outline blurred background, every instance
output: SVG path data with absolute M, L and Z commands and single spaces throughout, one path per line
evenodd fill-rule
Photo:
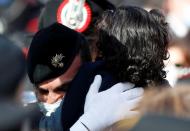
M 91 32 L 90 27 L 94 25 L 96 18 L 100 15 L 103 10 L 107 9 L 111 9 L 111 5 L 116 7 L 126 5 L 130 5 L 139 6 L 149 10 L 153 8 L 161 9 L 164 13 L 169 24 L 171 35 L 171 42 L 168 49 L 170 53 L 170 59 L 167 61 L 165 61 L 166 69 L 168 73 L 167 78 L 173 87 L 177 82 L 189 82 L 190 74 L 190 14 L 190 0 L 107 0 L 86 0 L 89 9 L 87 9 L 87 24 L 79 31 L 83 33 L 88 37 Z M 63 21 L 62 15 L 59 14 L 65 4 L 74 0 L 0 0 L 0 34 L 6 35 L 8 37 L 22 48 L 24 54 L 27 56 L 27 51 L 33 36 L 39 29 L 49 25 L 50 24 L 55 21 L 64 23 Z M 28 101 L 33 100 L 32 86 L 26 77 L 24 99 Z M 28 97 L 31 96 L 32 98 Z

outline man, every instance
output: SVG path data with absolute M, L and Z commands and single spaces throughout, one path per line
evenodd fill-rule
M 74 77 L 81 65 L 83 61 L 90 61 L 90 57 L 87 43 L 83 37 L 74 31 L 69 29 L 61 24 L 54 24 L 48 28 L 39 31 L 35 36 L 31 44 L 27 60 L 28 66 L 28 74 L 31 81 L 34 85 L 38 87 L 37 92 L 38 99 L 43 102 L 50 104 L 52 104 L 59 100 L 63 98 L 64 94 L 64 91 L 66 91 L 69 84 Z
M 50 130 L 66 130 L 70 129 L 73 125 L 79 118 L 84 112 L 84 107 L 86 95 L 93 80 L 95 75 L 99 73 L 102 77 L 102 83 L 99 90 L 105 90 L 112 86 L 112 85 L 116 83 L 110 76 L 110 75 L 103 71 L 102 62 L 91 63 L 90 52 L 89 54 L 88 44 L 85 39 L 82 35 L 60 24 L 56 23 L 52 25 L 39 31 L 34 37 L 30 47 L 27 60 L 28 70 L 28 74 L 31 81 L 35 86 L 37 96 L 41 110 L 45 115 L 40 121 L 40 128 L 47 128 Z M 132 89 L 132 91 L 137 91 L 142 89 Z M 131 98 L 136 100 L 136 97 Z M 142 92 L 139 93 L 142 95 Z M 133 87 L 129 86 L 126 87 Z
M 62 99 L 64 96 L 69 84 L 74 77 L 78 70 L 81 65 L 82 61 L 90 61 L 90 56 L 88 50 L 87 44 L 84 38 L 80 35 L 74 31 L 66 27 L 56 23 L 49 27 L 39 31 L 34 37 L 30 47 L 27 59 L 27 63 L 28 73 L 30 80 L 36 87 L 36 94 L 39 101 L 39 105 L 40 109 L 44 114 L 46 116 L 50 116 L 52 112 L 54 112 L 61 103 Z M 60 122 L 61 117 L 55 119 Z M 43 128 L 43 124 L 39 124 L 42 126 Z M 61 116 L 60 114 L 57 116 Z M 38 120 L 37 122 L 36 124 L 38 124 Z

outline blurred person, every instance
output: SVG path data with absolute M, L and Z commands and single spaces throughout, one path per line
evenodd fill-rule
M 165 11 L 167 14 L 167 20 L 170 24 L 170 26 L 173 31 L 175 35 L 176 36 L 180 38 L 185 36 L 186 35 L 187 35 L 190 25 L 190 20 L 188 16 L 188 14 L 190 10 L 190 0 L 185 0 L 181 1 L 177 0 L 166 0 L 164 6 Z
M 79 118 L 84 113 L 84 107 L 86 95 L 93 80 L 95 75 L 100 73 L 102 77 L 102 83 L 100 88 L 105 90 L 117 83 L 111 79 L 108 74 L 107 74 L 102 71 L 102 62 L 91 63 L 91 58 L 89 50 L 87 41 L 85 40 L 84 36 L 69 28 L 59 23 L 55 23 L 50 26 L 46 28 L 40 30 L 34 37 L 30 47 L 27 59 L 28 70 L 28 74 L 30 81 L 34 84 L 38 101 L 39 106 L 44 115 L 40 120 L 39 124 L 41 129 L 54 130 L 68 130 Z M 126 103 L 122 105 L 127 105 L 128 113 L 132 115 L 134 113 L 130 111 L 143 93 L 143 88 L 135 88 L 128 91 L 131 92 L 137 92 L 134 96 L 126 98 Z M 125 86 L 129 88 L 135 87 L 133 84 L 126 84 Z M 111 105 L 107 105 L 110 109 L 115 108 Z M 87 121 L 86 117 L 82 117 L 81 119 Z M 112 118 L 103 120 L 104 122 L 108 121 Z M 83 115 L 86 116 L 92 116 L 90 112 L 89 115 Z M 110 92 L 114 92 L 119 93 L 115 90 Z M 116 118 L 110 121 L 118 120 Z M 98 114 L 102 111 L 98 110 Z M 102 106 L 100 103 L 100 107 Z M 91 127 L 92 129 L 95 127 Z M 122 88 L 123 86 L 119 87 Z
M 168 115 L 185 118 L 190 118 L 190 110 L 189 99 L 190 93 L 189 86 L 187 85 L 179 85 L 174 88 L 170 88 L 161 90 L 153 90 L 153 89 L 146 92 L 145 93 L 144 97 L 140 103 L 140 105 L 139 106 L 142 113 L 142 114 L 147 113 L 155 113 Z M 153 99 L 148 99 L 151 97 Z
M 145 118 L 143 123 L 142 119 L 134 128 L 134 131 L 139 130 L 141 126 L 141 130 L 154 130 L 173 131 L 186 131 L 190 129 L 189 125 L 190 111 L 190 107 L 189 100 L 190 92 L 189 85 L 185 85 L 181 84 L 183 85 L 179 85 L 174 88 L 170 88 L 161 90 L 150 90 L 145 93 L 144 97 L 140 103 L 139 107 L 142 115 L 144 114 L 148 115 L 149 114 L 154 114 L 159 116 L 160 116 L 160 118 L 156 116 L 156 117 L 153 115 L 152 119 L 152 123 L 157 125 L 160 125 L 159 128 L 149 126 L 145 127 L 144 125 L 144 129 L 142 127 L 143 124 L 146 124 L 146 120 Z M 151 121 L 150 117 L 148 121 L 147 119 L 147 123 Z M 157 124 L 156 123 L 157 120 Z
M 68 4 L 72 4 L 68 6 L 73 6 L 76 8 L 78 8 L 78 4 L 81 4 L 76 2 L 75 0 L 74 2 L 78 3 L 76 4 L 71 3 L 74 1 L 71 1 L 66 0 L 64 1 L 60 0 L 56 0 L 56 2 L 52 0 L 49 0 L 45 6 L 42 10 L 41 15 L 40 13 L 39 29 L 41 29 L 47 27 L 56 22 L 58 22 L 66 26 L 75 30 L 77 30 L 78 27 L 69 27 L 69 23 L 65 22 L 69 20 L 63 18 L 65 18 L 64 16 L 60 16 L 61 14 L 63 15 L 67 15 L 70 13 L 64 11 L 73 11 L 68 9 L 70 8 L 66 7 Z M 97 18 L 104 10 L 109 9 L 113 9 L 115 8 L 113 4 L 107 0 L 102 1 L 100 0 L 86 0 L 85 3 L 86 4 L 88 5 L 90 12 L 86 12 L 91 14 L 89 15 L 93 15 L 91 16 L 90 23 L 85 30 L 79 31 L 78 29 L 78 31 L 83 33 L 87 35 L 93 30 L 89 29 L 91 28 L 95 25 L 93 25 L 97 19 Z M 84 21 L 83 21 L 85 18 L 83 17 L 86 17 L 86 14 L 84 14 L 83 13 L 82 22 L 86 22 Z M 62 21 L 59 21 L 58 17 L 61 17 L 62 19 Z M 73 12 L 76 13 L 82 13 L 80 12 Z M 84 10 L 87 7 L 83 7 Z M 63 12 L 58 12 L 61 11 Z M 84 4 L 83 6 L 85 6 Z
M 189 84 L 190 80 L 190 52 L 189 54 L 190 48 L 190 30 L 184 39 L 183 37 L 182 43 L 183 41 L 185 48 L 186 48 L 184 52 L 185 52 L 186 63 L 189 63 L 187 64 L 189 65 L 185 66 L 182 65 L 180 69 L 181 71 L 179 72 L 183 72 L 180 78 L 178 79 L 177 84 L 180 83 L 178 84 L 184 83 L 185 84 Z
M 86 28 L 80 32 L 84 34 L 85 38 L 88 40 L 92 61 L 95 61 L 97 58 L 99 53 L 95 44 L 97 40 L 97 35 L 95 31 L 95 24 L 97 20 L 98 17 L 102 14 L 104 10 L 111 9 L 115 9 L 115 6 L 110 2 L 106 0 L 86 0 L 85 3 L 85 7 L 83 7 L 82 16 L 83 16 L 81 19 L 81 23 L 79 22 L 79 25 L 82 23 L 84 25 L 79 26 L 81 28 L 84 27 Z M 47 27 L 55 22 L 61 23 L 62 24 L 73 29 L 77 30 L 78 27 L 72 27 L 72 25 L 69 25 L 69 19 L 71 15 L 68 14 L 71 12 L 68 7 L 71 6 L 73 6 L 73 8 L 78 8 L 77 4 L 74 3 L 77 1 L 71 2 L 73 1 L 61 0 L 53 0 L 49 0 L 45 6 L 42 10 L 40 14 L 39 21 L 39 29 L 41 29 Z M 73 12 L 73 14 L 80 14 L 80 12 Z M 87 11 L 83 11 L 86 9 L 87 7 Z M 88 21 L 90 22 L 86 22 L 86 20 Z
M 0 85 L 0 94 L 1 100 L 6 99 L 15 99 L 17 91 L 22 84 L 21 84 L 24 78 L 25 74 L 25 60 L 22 52 L 14 43 L 4 36 L 0 36 L 0 40 L 1 50 L 2 55 L 0 56 L 1 58 L 1 67 L 0 65 L 1 71 L 0 76 L 1 80 Z M 14 67 L 13 65 L 14 63 Z
M 143 98 L 139 104 L 138 106 L 139 112 L 139 116 L 124 120 L 119 123 L 116 124 L 114 129 L 118 131 L 128 130 L 133 131 L 150 131 L 154 130 L 173 131 L 179 131 L 183 130 L 186 131 L 190 129 L 189 123 L 190 113 L 190 106 L 189 102 L 190 96 L 190 92 L 189 85 L 185 85 L 180 85 L 174 87 L 176 88 L 165 88 L 161 89 L 151 88 L 148 90 L 146 90 Z
M 165 70 L 168 71 L 167 75 L 167 79 L 172 86 L 174 86 L 179 83 L 189 83 L 190 65 L 190 56 L 189 52 L 190 48 L 190 44 L 189 46 L 190 41 L 189 36 L 190 38 L 190 33 L 188 33 L 185 37 L 181 38 L 174 38 L 170 44 L 168 48 L 168 50 L 170 54 L 170 58 L 166 61 L 165 62 L 166 67 Z
M 0 34 L 2 34 L 6 36 L 10 39 L 15 43 L 21 47 L 26 56 L 27 55 L 28 47 L 31 41 L 31 34 L 32 34 L 37 31 L 38 19 L 39 14 L 43 5 L 40 0 L 1 0 L 0 5 Z M 25 90 L 30 90 L 32 89 L 27 79 L 26 79 L 24 83 Z
M 25 74 L 25 59 L 23 54 L 21 50 L 14 43 L 4 36 L 0 35 L 0 54 L 1 52 L 0 59 L 0 64 L 1 62 L 0 69 L 0 110 L 0 130 L 6 131 L 15 130 L 21 130 L 24 124 L 24 120 L 30 115 L 28 115 L 29 111 L 24 109 L 21 102 L 22 82 L 23 82 Z
M 178 80 L 186 76 L 190 73 L 190 68 L 189 70 L 190 62 L 189 52 L 188 48 L 189 48 L 184 40 L 185 39 L 179 39 L 172 42 L 168 49 L 170 56 L 170 58 L 166 61 L 165 62 L 166 67 L 165 70 L 169 72 L 167 74 L 167 79 L 171 85 L 171 86 L 175 86 L 177 84 Z
M 147 114 L 145 115 L 141 118 L 136 126 L 129 131 L 159 131 L 161 130 L 162 131 L 189 131 L 190 127 L 189 124 L 190 120 L 188 119 L 180 118 L 172 116 L 163 115 L 153 114 Z M 118 130 L 121 131 L 123 130 Z

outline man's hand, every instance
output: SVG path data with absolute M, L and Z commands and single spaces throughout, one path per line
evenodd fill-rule
M 141 99 L 144 91 L 143 88 L 133 88 L 135 84 L 127 83 L 119 83 L 113 86 L 109 89 L 105 91 L 101 92 L 98 92 L 99 89 L 102 81 L 102 79 L 100 75 L 96 75 L 94 81 L 91 85 L 88 93 L 86 97 L 85 105 L 84 109 L 84 113 L 79 119 L 77 122 L 80 122 L 87 130 L 94 131 L 98 131 L 102 130 L 107 127 L 110 126 L 116 122 L 122 120 L 122 119 L 131 117 L 137 114 L 138 112 L 133 110 Z

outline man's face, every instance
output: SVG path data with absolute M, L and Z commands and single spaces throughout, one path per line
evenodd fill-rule
M 48 103 L 48 104 L 52 104 L 60 100 L 64 97 L 69 84 L 73 79 L 78 71 L 79 68 L 81 64 L 81 60 L 80 55 L 77 55 L 71 65 L 65 73 L 58 77 L 41 83 L 42 84 L 37 85 L 36 92 L 37 97 L 40 103 L 41 102 Z

